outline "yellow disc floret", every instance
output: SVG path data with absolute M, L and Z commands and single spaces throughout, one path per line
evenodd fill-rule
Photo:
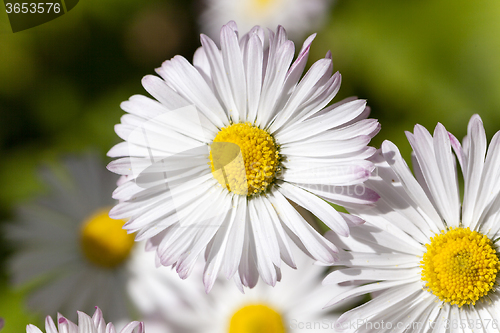
M 129 255 L 134 243 L 134 234 L 128 234 L 122 227 L 125 221 L 111 219 L 108 215 L 110 209 L 104 209 L 98 211 L 87 219 L 82 225 L 80 237 L 80 242 L 83 254 L 91 263 L 104 268 L 114 268 L 123 262 Z
M 456 304 L 460 307 L 466 304 L 474 304 L 493 289 L 500 266 L 499 259 L 491 241 L 488 237 L 468 228 L 451 228 L 445 233 L 437 235 L 431 239 L 431 243 L 426 245 L 427 250 L 421 262 L 422 271 L 421 276 L 423 281 L 426 281 L 426 288 L 441 300 L 452 304 Z
M 251 195 L 260 193 L 266 190 L 274 180 L 279 167 L 280 156 L 273 138 L 270 134 L 263 130 L 248 123 L 236 123 L 221 129 L 213 141 L 210 148 L 210 157 L 212 173 L 217 181 L 226 188 L 236 194 L 241 195 Z
M 229 333 L 285 333 L 285 326 L 281 315 L 273 309 L 265 305 L 248 305 L 238 310 L 231 318 L 229 326 Z

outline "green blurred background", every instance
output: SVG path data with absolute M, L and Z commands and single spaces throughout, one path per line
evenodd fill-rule
M 145 74 L 152 74 L 162 61 L 180 53 L 190 60 L 199 44 L 197 18 L 203 6 L 200 1 L 151 0 L 143 2 L 136 0 L 82 0 L 73 10 L 55 20 L 35 28 L 13 34 L 5 31 L 7 17 L 1 5 L 0 18 L 0 221 L 12 219 L 14 206 L 45 190 L 36 177 L 36 168 L 41 164 L 54 162 L 62 155 L 94 149 L 103 154 L 119 140 L 112 129 L 123 113 L 119 107 L 120 102 L 137 93 L 145 94 L 139 81 Z M 323 57 L 327 50 L 332 50 L 335 69 L 343 74 L 343 85 L 336 100 L 353 95 L 368 99 L 374 117 L 380 119 L 382 130 L 373 143 L 377 148 L 385 138 L 395 142 L 408 159 L 410 149 L 403 132 L 420 123 L 432 130 L 439 120 L 460 139 L 465 135 L 468 120 L 473 113 L 481 114 L 489 138 L 500 128 L 500 1 L 430 0 L 339 0 L 332 6 L 328 21 L 313 44 L 310 62 Z M 24 290 L 15 289 L 9 285 L 6 261 L 11 250 L 0 233 L 0 317 L 7 319 L 3 333 L 24 332 L 27 323 L 41 324 L 41 315 L 28 312 L 23 303 Z

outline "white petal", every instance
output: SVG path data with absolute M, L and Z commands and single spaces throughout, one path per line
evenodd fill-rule
M 401 253 L 381 253 L 341 252 L 341 259 L 333 264 L 335 265 L 358 266 L 370 267 L 391 268 L 397 266 L 401 268 L 405 268 L 418 267 L 420 260 L 418 256 Z
M 285 155 L 317 157 L 326 156 L 332 156 L 345 154 L 361 150 L 363 148 L 370 142 L 371 138 L 368 136 L 359 136 L 354 138 L 343 140 L 335 140 L 319 142 L 309 142 L 307 139 L 299 143 L 288 144 L 281 146 L 281 153 Z
M 316 260 L 328 264 L 334 263 L 337 250 L 334 245 L 324 238 L 308 224 L 285 198 L 277 190 L 269 196 L 269 197 L 275 208 L 282 223 L 286 225 L 291 231 L 295 235 L 300 239 L 307 250 Z
M 253 236 L 256 258 L 256 265 L 261 277 L 268 285 L 275 286 L 277 280 L 276 271 L 275 271 L 272 258 L 275 260 L 280 261 L 276 237 L 268 239 L 266 239 L 267 234 L 265 233 L 263 225 L 269 222 L 260 219 L 255 206 L 254 200 L 250 200 L 248 204 L 248 211 L 250 218 L 250 223 Z M 272 237 L 276 235 L 268 235 Z
M 356 117 L 364 111 L 367 102 L 363 100 L 356 100 L 341 105 L 335 108 L 329 107 L 323 110 L 325 113 L 306 120 L 300 123 L 295 123 L 285 128 L 276 135 L 276 139 L 280 142 L 280 136 L 294 132 L 300 129 L 301 133 L 309 133 L 309 136 L 313 136 L 335 127 L 342 125 Z
M 411 277 L 413 278 L 391 281 L 386 281 L 368 284 L 357 287 L 335 296 L 325 307 L 327 307 L 340 302 L 344 300 L 349 298 L 366 294 L 382 290 L 391 289 L 401 285 L 406 285 L 410 286 L 415 283 L 415 280 L 420 278 Z
M 293 58 L 294 52 L 294 47 L 293 42 L 287 41 L 278 49 L 275 56 L 271 50 L 268 53 L 276 59 L 269 61 L 264 78 L 262 92 L 257 115 L 256 124 L 262 127 L 267 127 L 271 120 L 279 110 L 276 110 L 276 104 L 279 104 L 279 98 L 281 98 L 281 93 L 286 75 L 288 69 Z
M 488 218 L 489 208 L 494 205 L 494 202 L 500 191 L 500 168 L 498 167 L 500 164 L 500 132 L 497 132 L 492 139 L 489 146 L 482 176 L 479 196 L 476 198 L 477 212 L 482 214 L 480 218 L 476 219 L 470 226 L 472 229 L 476 229 L 476 225 L 484 221 Z
M 386 160 L 398 177 L 406 191 L 406 192 L 417 205 L 417 209 L 424 211 L 423 218 L 427 216 L 430 220 L 427 221 L 430 227 L 436 230 L 435 232 L 437 233 L 445 228 L 440 216 L 438 214 L 421 187 L 412 175 L 406 163 L 402 158 L 398 149 L 391 141 L 384 141 L 382 145 L 382 152 Z M 433 228 L 433 226 L 437 226 L 439 228 Z
M 206 83 L 201 75 L 187 60 L 180 56 L 176 56 L 172 60 L 164 62 L 161 67 L 157 71 L 170 86 L 175 86 L 177 92 L 184 98 L 195 104 L 197 108 L 201 112 L 216 126 L 221 128 L 229 123 L 228 118 L 214 94 Z
M 373 137 L 377 133 L 380 128 L 380 125 L 376 119 L 365 119 L 348 126 L 328 130 L 322 133 L 315 135 L 308 140 L 311 142 L 318 141 L 343 140 L 353 138 L 362 135 Z M 310 137 L 310 133 L 299 127 L 293 134 L 290 132 L 286 135 L 279 135 L 280 144 L 285 144 L 300 141 L 303 139 Z
M 216 91 L 222 100 L 224 109 L 235 122 L 239 122 L 239 111 L 235 103 L 228 78 L 227 71 L 221 52 L 210 38 L 202 34 L 200 39 L 211 67 L 212 77 Z
M 428 131 L 420 125 L 415 125 L 415 134 L 407 133 L 408 139 L 414 150 L 427 185 L 431 193 L 438 210 L 443 218 L 449 226 L 457 227 L 459 223 L 459 214 L 458 187 L 456 183 L 456 169 L 454 168 L 449 140 L 447 133 L 443 126 L 437 125 L 434 140 Z
M 28 326 L 27 324 L 26 331 L 28 333 L 43 333 L 40 329 L 35 326 L 31 324 L 29 324 Z
M 247 98 L 246 91 L 247 91 L 245 74 L 244 69 L 242 53 L 239 46 L 237 34 L 228 26 L 223 26 L 221 30 L 221 45 L 222 55 L 227 75 L 231 89 L 236 109 L 233 113 L 233 121 L 246 120 L 246 116 L 247 112 L 246 108 Z
M 273 133 L 279 129 L 286 121 L 294 116 L 300 104 L 301 104 L 311 96 L 316 91 L 312 89 L 317 82 L 326 75 L 331 76 L 332 64 L 331 59 L 321 59 L 314 63 L 309 70 L 304 76 L 296 88 L 291 95 L 283 109 L 277 115 L 275 120 L 268 130 Z
M 238 196 L 238 203 L 235 209 L 237 209 L 237 214 L 229 235 L 228 243 L 227 244 L 227 248 L 224 259 L 224 270 L 225 274 L 228 279 L 232 277 L 237 271 L 240 260 L 242 255 L 246 226 L 247 207 L 247 203 L 246 198 L 242 196 Z
M 211 79 L 211 71 L 209 62 L 205 51 L 203 47 L 201 45 L 195 52 L 193 56 L 193 65 L 200 73 L 204 78 L 208 85 L 214 84 L 213 83 Z
M 267 198 L 263 199 L 262 202 L 267 210 L 271 222 L 275 230 L 280 252 L 281 257 L 284 262 L 292 268 L 296 268 L 296 266 L 292 252 L 289 243 L 289 239 L 285 233 L 275 209 L 271 203 Z
M 345 237 L 349 236 L 349 228 L 347 224 L 340 214 L 330 205 L 316 196 L 300 188 L 285 182 L 279 184 L 280 191 L 284 196 L 303 207 L 312 213 L 331 229 L 340 235 Z
M 207 293 L 211 290 L 218 276 L 220 270 L 224 263 L 224 259 L 231 255 L 237 258 L 236 262 L 232 264 L 230 275 L 226 277 L 230 279 L 236 270 L 238 266 L 241 255 L 241 246 L 239 248 L 239 253 L 227 253 L 229 240 L 232 240 L 234 246 L 234 240 L 231 239 L 231 233 L 235 233 L 238 229 L 244 229 L 244 227 L 236 225 L 240 222 L 237 218 L 241 213 L 242 207 L 239 207 L 238 203 L 240 196 L 233 196 L 232 200 L 233 208 L 226 218 L 214 237 L 213 244 L 207 254 L 206 263 L 203 278 L 205 289 Z M 235 241 L 240 241 L 240 245 L 243 241 L 243 233 L 240 233 L 240 237 Z
M 478 115 L 474 115 L 469 122 L 468 131 L 468 135 L 470 138 L 470 146 L 467 158 L 467 174 L 465 175 L 464 194 L 462 210 L 462 222 L 465 227 L 475 224 L 480 212 L 476 210 L 476 199 L 479 195 L 479 190 L 481 183 L 481 178 L 484 164 L 486 149 L 486 137 L 482 121 Z
M 351 207 L 361 205 L 371 205 L 377 201 L 380 197 L 375 191 L 361 184 L 353 186 L 333 186 L 321 184 L 300 184 L 299 186 L 312 193 L 330 202 L 346 207 Z
M 258 281 L 259 276 L 257 268 L 255 262 L 256 255 L 255 250 L 252 230 L 250 224 L 250 217 L 247 209 L 246 213 L 245 232 L 243 244 L 243 249 L 239 267 L 238 266 L 238 271 L 235 275 L 235 278 L 239 277 L 242 285 L 251 288 L 255 287 Z
M 92 318 L 86 314 L 82 312 L 78 311 L 78 332 L 81 333 L 97 333 L 96 327 L 94 325 Z
M 363 160 L 353 165 L 348 164 L 344 165 L 340 164 L 327 166 L 319 166 L 315 168 L 307 169 L 287 169 L 279 179 L 298 184 L 320 184 L 344 186 L 359 184 L 367 180 L 370 176 L 373 165 L 371 162 Z
M 369 301 L 357 307 L 342 314 L 338 320 L 340 324 L 349 322 L 353 320 L 368 318 L 374 314 L 382 312 L 390 307 L 403 302 L 411 295 L 417 293 L 422 293 L 420 285 L 416 283 L 410 284 L 388 289 Z M 329 302 L 329 306 L 334 303 Z
M 252 34 L 249 39 L 247 49 L 243 58 L 246 74 L 246 81 L 248 100 L 248 114 L 246 120 L 252 123 L 256 120 L 261 93 L 262 86 L 263 58 L 262 42 L 256 34 Z

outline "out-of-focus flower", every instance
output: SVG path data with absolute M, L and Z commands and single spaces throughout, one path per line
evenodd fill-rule
M 50 190 L 50 194 L 18 209 L 16 221 L 6 226 L 6 238 L 17 249 L 10 262 L 10 269 L 15 285 L 36 282 L 29 296 L 28 304 L 35 310 L 47 314 L 62 311 L 75 314 L 78 309 L 88 311 L 99 305 L 111 320 L 128 319 L 127 302 L 124 291 L 128 271 L 134 268 L 127 264 L 134 251 L 134 235 L 129 235 L 122 228 L 124 221 L 114 220 L 108 217 L 109 210 L 114 203 L 110 196 L 118 178 L 105 170 L 103 162 L 91 154 L 82 158 L 67 158 L 58 173 L 54 170 L 43 169 L 42 175 Z
M 334 231 L 344 237 L 349 235 L 349 224 L 360 224 L 362 220 L 338 212 L 323 199 L 337 204 L 370 203 L 378 199 L 378 194 L 361 186 L 373 168 L 373 163 L 367 160 L 376 150 L 367 145 L 380 127 L 376 120 L 367 118 L 369 111 L 364 100 L 352 99 L 328 106 L 340 87 L 340 73 L 334 73 L 330 54 L 315 63 L 301 79 L 314 35 L 306 40 L 294 63 L 294 43 L 287 39 L 285 30 L 281 27 L 269 36 L 269 49 L 264 48 L 264 31 L 258 26 L 239 39 L 234 21 L 222 28 L 221 50 L 205 35 L 201 36 L 202 47 L 195 53 L 193 66 L 180 55 L 166 62 L 157 71 L 162 78 L 149 75 L 143 79 L 143 87 L 158 100 L 136 95 L 120 105 L 128 113 L 114 129 L 124 141 L 112 148 L 108 154 L 113 157 L 124 157 L 108 164 L 109 170 L 125 176 L 114 193 L 114 198 L 120 201 L 110 212 L 110 216 L 117 219 L 130 218 L 123 228 L 137 233 L 136 240 L 148 240 L 150 248 L 156 248 L 158 260 L 164 266 L 174 265 L 180 277 L 187 278 L 201 253 L 206 255 L 204 281 L 207 291 L 211 289 L 217 275 L 222 270 L 228 279 L 233 278 L 240 288 L 256 286 L 259 276 L 268 284 L 274 286 L 281 276 L 281 262 L 296 268 L 290 245 L 290 239 L 308 255 L 324 264 L 334 263 L 337 248 L 310 226 L 291 204 L 290 200 L 312 212 Z
M 314 261 L 299 251 L 295 251 L 297 263 L 303 268 L 297 270 L 287 267 L 283 268 L 283 281 L 274 288 L 265 284 L 260 284 L 242 294 L 226 279 L 217 279 L 211 293 L 207 295 L 201 284 L 191 277 L 183 281 L 178 278 L 173 270 L 163 267 L 154 269 L 154 255 L 146 252 L 140 260 L 143 267 L 131 282 L 130 288 L 138 292 L 133 296 L 136 304 L 140 304 L 139 312 L 150 333 L 178 332 L 189 333 L 201 332 L 206 333 L 247 333 L 322 332 L 333 332 L 334 324 L 338 316 L 322 308 L 338 286 L 324 286 L 320 283 L 326 273 L 326 267 L 314 265 Z M 203 271 L 203 262 L 197 262 L 194 269 L 198 271 Z
M 47 316 L 45 322 L 45 327 L 46 333 L 116 333 L 113 323 L 106 324 L 101 311 L 97 306 L 94 315 L 91 317 L 85 313 L 78 311 L 78 325 L 75 324 L 59 314 L 57 318 L 57 329 L 51 316 Z M 119 333 L 143 333 L 145 332 L 143 323 L 135 321 L 126 325 Z M 43 333 L 40 329 L 31 324 L 27 326 L 26 333 Z
M 253 26 L 258 25 L 264 28 L 274 29 L 278 25 L 286 26 L 291 39 L 295 41 L 302 40 L 307 34 L 319 29 L 327 18 L 332 0 L 243 0 L 239 1 L 223 0 L 204 0 L 204 10 L 199 19 L 201 31 L 217 41 L 219 37 L 220 27 L 230 20 L 234 20 L 239 26 L 241 31 L 249 31 Z
M 420 125 L 416 125 L 414 133 L 406 133 L 414 152 L 413 167 L 414 177 L 395 145 L 387 141 L 382 144 L 382 154 L 376 158 L 376 173 L 366 184 L 380 194 L 381 198 L 372 208 L 362 207 L 350 209 L 368 222 L 362 227 L 352 228 L 351 238 L 341 240 L 333 233 L 330 238 L 344 243 L 340 261 L 336 265 L 346 266 L 329 274 L 324 283 L 349 283 L 348 290 L 337 294 L 328 304 L 334 304 L 358 295 L 372 293 L 372 300 L 343 314 L 339 319 L 339 324 L 349 328 L 346 332 L 371 332 L 375 326 L 385 330 L 406 328 L 408 332 L 442 332 L 455 329 L 461 332 L 498 330 L 500 297 L 497 292 L 500 267 L 498 241 L 500 234 L 500 132 L 496 133 L 487 150 L 487 141 L 481 118 L 476 115 L 471 118 L 463 145 L 439 123 L 432 135 Z M 452 147 L 461 167 L 464 181 L 464 196 L 461 204 L 457 169 Z

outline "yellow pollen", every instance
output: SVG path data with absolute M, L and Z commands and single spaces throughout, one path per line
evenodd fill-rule
M 210 157 L 212 174 L 217 181 L 226 188 L 236 194 L 241 195 L 251 195 L 260 193 L 266 190 L 274 180 L 276 174 L 279 169 L 280 156 L 273 138 L 270 134 L 263 130 L 248 123 L 236 123 L 221 129 L 214 139 L 210 149 Z
M 231 318 L 229 326 L 229 333 L 286 333 L 285 325 L 280 314 L 271 308 L 265 305 L 248 305 L 237 311 Z
M 110 209 L 103 209 L 98 211 L 87 219 L 82 225 L 80 237 L 80 242 L 83 254 L 90 262 L 98 266 L 106 268 L 114 268 L 123 262 L 129 255 L 134 243 L 134 234 L 128 234 L 122 227 L 125 221 L 111 219 L 108 215 Z
M 423 255 L 421 279 L 426 282 L 425 287 L 442 301 L 461 306 L 470 304 L 475 305 L 476 301 L 487 295 L 494 287 L 497 274 L 500 268 L 500 263 L 492 242 L 488 237 L 468 228 L 452 228 L 447 232 L 433 237 L 430 244 L 426 244 L 427 252 Z

